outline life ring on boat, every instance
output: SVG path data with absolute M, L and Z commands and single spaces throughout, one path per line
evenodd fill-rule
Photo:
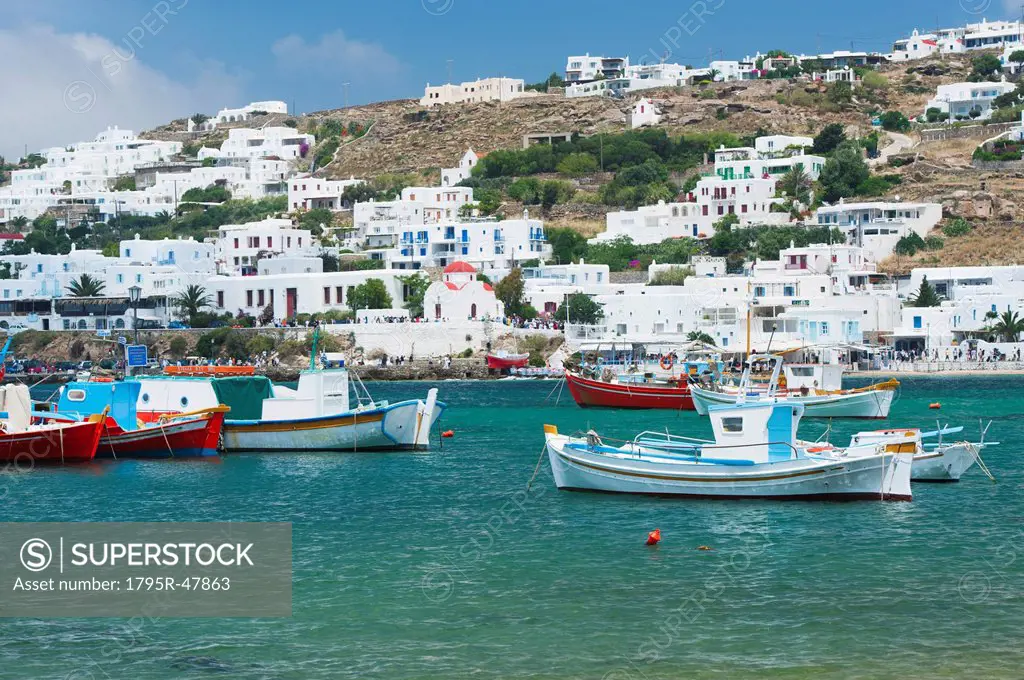
M 818 453 L 831 450 L 834 448 L 831 444 L 825 444 L 814 447 L 808 448 L 807 451 L 809 453 Z
M 673 360 L 671 355 L 666 355 L 661 357 L 659 363 L 662 369 L 666 370 L 671 370 L 674 364 Z

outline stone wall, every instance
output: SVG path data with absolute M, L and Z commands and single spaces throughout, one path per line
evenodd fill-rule
M 987 161 L 972 159 L 971 166 L 978 170 L 1004 172 L 1013 172 L 1024 171 L 1024 160 L 1016 161 Z
M 924 129 L 920 131 L 922 142 L 932 142 L 950 139 L 976 138 L 983 139 L 989 139 L 1018 126 L 1018 122 L 1010 123 L 997 123 L 985 125 L 951 126 L 938 128 Z

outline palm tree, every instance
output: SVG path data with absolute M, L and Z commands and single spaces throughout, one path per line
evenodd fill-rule
M 795 200 L 805 204 L 810 202 L 810 197 L 811 179 L 802 166 L 796 165 L 783 176 L 779 183 L 779 190 L 783 192 L 788 196 Z
M 73 297 L 97 297 L 101 295 L 105 289 L 105 285 L 102 281 L 87 274 L 82 274 L 78 280 L 73 280 L 68 286 L 68 292 Z
M 1021 334 L 1024 333 L 1024 319 L 1020 318 L 1017 313 L 1007 310 L 1001 315 L 996 323 L 991 327 L 991 331 L 1008 342 L 1018 342 Z
M 687 336 L 687 340 L 691 342 L 697 342 L 706 345 L 715 346 L 716 344 L 714 339 L 707 333 L 700 331 L 690 331 Z
M 191 284 L 186 287 L 184 291 L 174 299 L 175 305 L 188 317 L 190 325 L 194 325 L 193 321 L 202 309 L 210 306 L 210 299 L 204 287 L 196 284 Z
M 29 223 L 27 218 L 23 216 L 19 216 L 12 219 L 10 223 L 12 227 L 19 231 L 23 231 L 28 225 Z

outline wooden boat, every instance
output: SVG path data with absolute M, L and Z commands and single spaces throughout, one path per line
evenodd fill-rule
M 0 461 L 10 462 L 19 467 L 27 467 L 37 463 L 54 464 L 65 464 L 87 462 L 94 459 L 106 419 L 106 412 L 99 413 L 82 422 L 67 423 L 41 419 L 33 412 L 28 386 L 18 384 L 0 387 Z
M 437 389 L 430 389 L 425 400 L 414 399 L 395 403 L 373 401 L 357 379 L 356 388 L 362 387 L 362 396 L 351 406 L 349 374 L 346 368 L 326 370 L 310 370 L 302 372 L 296 389 L 272 384 L 269 379 L 259 376 L 217 378 L 139 377 L 141 388 L 137 403 L 139 417 L 145 421 L 156 421 L 163 417 L 197 409 L 208 409 L 223 404 L 231 409 L 223 424 L 223 445 L 226 452 L 285 451 L 337 451 L 424 450 L 429 448 L 431 429 L 445 407 L 437 398 Z
M 687 378 L 672 378 L 659 380 L 641 375 L 631 376 L 617 376 L 606 373 L 607 380 L 601 379 L 592 373 L 588 376 L 582 373 L 566 370 L 565 375 L 566 383 L 575 401 L 582 407 L 599 407 L 633 409 L 656 409 L 693 410 L 694 407 Z
M 182 458 L 216 456 L 225 416 L 229 409 L 221 405 L 159 419 L 155 422 L 143 423 L 137 419 L 137 401 L 142 385 L 137 381 L 130 380 L 121 382 L 72 382 L 62 387 L 57 404 L 59 414 L 74 418 L 81 418 L 107 408 L 110 414 L 106 421 L 96 454 L 96 458 Z
M 749 397 L 763 396 L 803 405 L 808 418 L 854 418 L 883 419 L 888 417 L 899 383 L 893 379 L 862 388 L 845 390 L 841 389 L 842 367 L 835 365 L 785 364 L 785 379 L 780 381 L 779 369 L 784 366 L 782 357 L 777 355 L 753 355 L 748 362 L 768 361 L 773 365 L 771 385 L 758 387 L 749 381 L 737 387 L 730 387 L 715 381 L 700 385 L 691 385 L 691 391 L 695 410 L 702 415 L 707 415 L 710 407 L 735 404 L 743 392 Z
M 555 426 L 545 425 L 546 449 L 558 489 L 654 495 L 724 498 L 911 500 L 910 478 L 913 454 L 901 452 L 898 444 L 872 443 L 841 449 L 800 443 L 795 436 L 804 410 L 801 405 L 762 400 L 712 408 L 710 414 L 715 440 L 703 440 L 657 432 L 642 432 L 631 440 L 616 442 L 604 439 L 592 431 L 581 437 L 560 436 Z
M 692 352 L 677 364 L 673 354 L 663 354 L 655 369 L 645 363 L 626 365 L 593 363 L 587 362 L 577 371 L 566 370 L 565 375 L 570 392 L 581 407 L 602 407 L 632 409 L 653 409 L 694 410 L 694 405 L 691 394 L 691 382 L 714 371 L 721 374 L 721 363 L 717 355 L 711 355 L 706 352 Z
M 912 482 L 957 482 L 976 462 L 988 476 L 992 477 L 981 458 L 980 452 L 986 447 L 998 445 L 998 442 L 984 442 L 987 428 L 982 433 L 981 441 L 975 442 L 963 441 L 943 442 L 944 436 L 963 432 L 963 427 L 946 428 L 925 432 L 918 429 L 900 429 L 880 430 L 856 433 L 851 439 L 851 445 L 866 443 L 874 443 L 897 444 L 905 450 L 913 452 Z M 926 444 L 926 440 L 937 438 L 936 444 Z
M 500 351 L 498 352 L 488 353 L 486 356 L 487 365 L 489 369 L 500 370 L 519 368 L 525 367 L 529 362 L 529 353 L 511 353 Z

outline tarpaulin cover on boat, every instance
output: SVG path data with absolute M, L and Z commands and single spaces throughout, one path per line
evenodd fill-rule
M 227 416 L 228 420 L 258 420 L 262 418 L 263 400 L 272 397 L 272 383 L 268 378 L 261 376 L 249 376 L 245 377 L 220 378 L 213 381 L 213 387 L 219 403 L 229 406 L 231 410 Z

